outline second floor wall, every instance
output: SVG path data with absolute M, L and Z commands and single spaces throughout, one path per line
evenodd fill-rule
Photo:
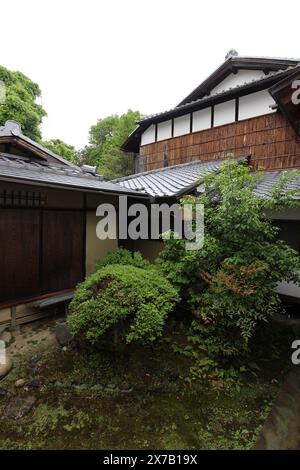
M 300 141 L 290 124 L 279 111 L 275 112 L 268 108 L 271 111 L 263 115 L 237 121 L 211 128 L 192 132 L 185 135 L 170 137 L 140 146 L 140 152 L 143 171 L 161 168 L 167 165 L 175 165 L 197 160 L 208 161 L 223 159 L 228 153 L 235 157 L 251 155 L 251 164 L 254 169 L 279 169 L 300 167 Z

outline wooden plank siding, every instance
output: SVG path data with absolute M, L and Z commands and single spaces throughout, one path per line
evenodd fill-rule
M 3 208 L 0 212 L 0 309 L 13 305 L 25 303 L 28 299 L 68 289 L 72 289 L 84 278 L 85 254 L 85 225 L 84 212 L 80 210 L 13 209 Z
M 0 212 L 0 302 L 19 297 L 19 298 L 37 295 L 40 291 L 39 259 L 40 243 L 40 215 L 39 211 L 30 211 L 22 209 L 2 209 Z
M 140 147 L 140 153 L 144 158 L 144 171 L 160 168 L 164 166 L 164 153 L 167 154 L 169 166 L 197 160 L 208 161 L 223 159 L 229 152 L 236 156 L 250 155 L 253 169 L 264 169 L 271 170 L 300 167 L 300 140 L 289 123 L 280 113 L 276 112 L 271 114 L 261 116 L 209 129 L 182 136 L 172 138 Z

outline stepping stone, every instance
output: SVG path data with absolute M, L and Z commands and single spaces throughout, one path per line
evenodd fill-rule
M 10 400 L 4 411 L 3 416 L 7 418 L 14 419 L 19 419 L 21 418 L 31 411 L 32 408 L 36 401 L 36 398 L 33 396 L 29 396 L 25 397 L 15 397 Z
M 9 331 L 5 331 L 1 334 L 0 339 L 3 341 L 7 344 L 11 341 L 12 337 L 11 333 Z
M 92 386 L 91 390 L 94 391 L 102 391 L 104 390 L 104 386 L 100 384 L 95 384 L 97 385 Z
M 63 347 L 69 345 L 73 338 L 67 326 L 59 326 L 55 328 L 54 332 L 59 345 Z
M 6 376 L 9 372 L 11 369 L 13 365 L 12 359 L 11 358 L 6 356 L 5 361 L 5 363 L 1 363 L 1 360 L 0 363 L 0 380 Z M 1 357 L 1 351 L 0 353 L 0 359 Z

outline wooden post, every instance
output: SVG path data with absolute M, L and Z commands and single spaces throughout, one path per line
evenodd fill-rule
M 15 330 L 16 328 L 16 306 L 12 306 L 11 309 L 11 330 Z

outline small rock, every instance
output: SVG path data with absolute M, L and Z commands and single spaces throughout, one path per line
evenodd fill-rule
M 19 419 L 26 415 L 32 408 L 36 401 L 36 398 L 33 396 L 28 396 L 26 397 L 15 397 L 10 400 L 5 409 L 3 415 L 5 417 L 13 419 Z
M 12 337 L 11 333 L 8 331 L 4 331 L 1 336 L 0 339 L 6 343 L 7 344 L 11 341 Z
M 36 364 L 37 362 L 42 361 L 40 360 L 44 357 L 40 354 L 36 354 L 32 356 L 31 355 L 30 361 L 32 364 Z
M 10 392 L 2 388 L 0 388 L 0 398 L 6 398 L 9 394 L 10 396 Z
M 34 378 L 27 384 L 31 387 L 38 388 L 42 386 L 43 384 L 43 382 L 41 378 L 37 377 L 35 378 Z
M 85 390 L 89 388 L 87 384 L 81 384 L 79 385 L 75 385 L 74 388 L 76 390 Z
M 104 390 L 104 386 L 101 384 L 97 384 L 91 387 L 92 392 L 93 391 L 102 391 Z
M 0 325 L 0 337 L 5 330 L 6 330 L 7 326 L 8 325 Z
M 120 385 L 120 391 L 124 393 L 129 393 L 133 391 L 133 386 L 129 384 L 124 384 Z
M 59 344 L 59 345 L 63 347 L 69 345 L 73 338 L 67 326 L 57 326 L 54 331 L 56 338 Z
M 16 384 L 14 384 L 16 388 L 20 388 L 24 386 L 25 384 L 25 379 L 21 378 L 22 379 L 18 379 L 15 383 Z
M 117 389 L 117 385 L 115 384 L 108 384 L 105 386 L 105 390 L 110 391 L 116 391 Z
M 54 384 L 55 387 L 62 387 L 65 385 L 63 383 L 59 381 L 55 381 Z
M 4 378 L 9 372 L 11 369 L 13 365 L 12 359 L 10 357 L 6 356 L 5 362 L 3 365 L 0 361 L 0 379 Z
M 40 369 L 38 365 L 33 365 L 35 366 L 28 365 L 27 368 L 28 372 L 29 372 L 33 375 L 34 375 L 39 372 L 40 372 Z

